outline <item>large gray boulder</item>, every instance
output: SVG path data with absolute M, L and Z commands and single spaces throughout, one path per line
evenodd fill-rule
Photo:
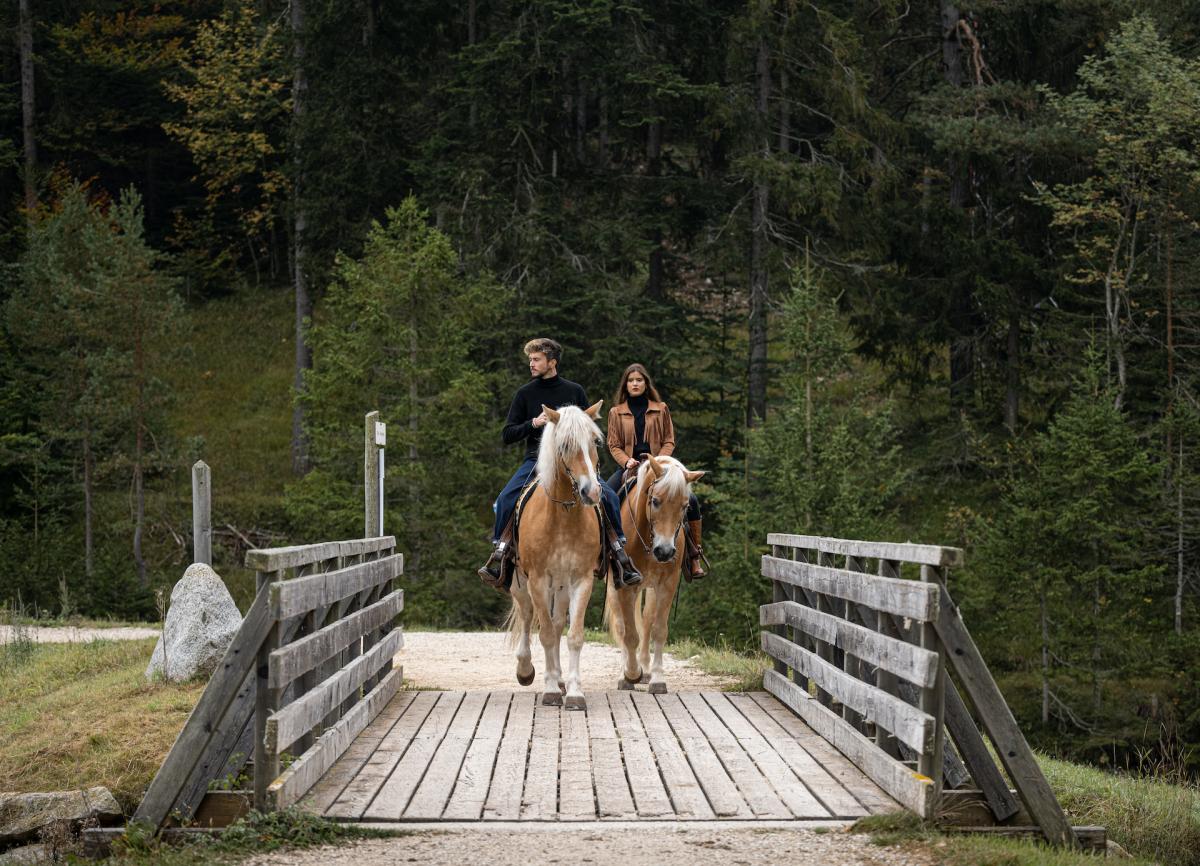
M 0 793 L 0 845 L 15 843 L 35 838 L 42 829 L 58 822 L 68 822 L 74 827 L 90 818 L 100 823 L 122 818 L 120 806 L 106 787 L 94 787 L 86 790 L 39 793 Z
M 173 588 L 163 631 L 146 671 L 147 679 L 160 675 L 173 682 L 185 681 L 200 676 L 208 676 L 216 667 L 240 626 L 242 618 L 221 578 L 207 564 L 195 563 L 190 566 Z

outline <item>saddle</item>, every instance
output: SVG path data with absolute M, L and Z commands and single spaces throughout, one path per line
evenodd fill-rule
M 519 563 L 519 535 L 521 519 L 524 510 L 538 482 L 535 475 L 531 478 L 522 489 L 518 497 L 512 520 L 510 554 L 501 561 L 500 566 L 504 590 L 508 591 L 511 587 L 516 567 Z M 598 517 L 600 552 L 599 560 L 594 570 L 594 578 L 599 579 L 606 579 L 610 565 L 605 542 L 608 523 L 603 507 L 599 504 L 593 507 Z

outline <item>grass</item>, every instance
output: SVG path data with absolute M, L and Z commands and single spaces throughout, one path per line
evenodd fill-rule
M 95 641 L 84 643 L 21 646 L 15 642 L 0 648 L 0 790 L 17 791 L 67 790 L 103 784 L 127 811 L 137 803 L 204 688 L 204 682 L 180 684 L 148 683 L 142 675 L 155 645 L 154 638 L 140 641 Z

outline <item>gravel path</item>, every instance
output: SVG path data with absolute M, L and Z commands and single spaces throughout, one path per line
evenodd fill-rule
M 590 825 L 584 829 L 559 824 L 517 829 L 477 829 L 442 832 L 416 832 L 393 838 L 363 841 L 302 851 L 280 852 L 247 861 L 256 866 L 387 866 L 398 863 L 445 864 L 475 863 L 485 859 L 489 866 L 529 866 L 533 864 L 619 864 L 623 866 L 663 866 L 664 862 L 703 866 L 732 866 L 791 863 L 827 866 L 929 866 L 934 860 L 921 850 L 886 848 L 873 845 L 867 836 L 837 831 L 821 833 L 810 830 L 778 829 L 707 829 L 685 826 L 675 829 L 614 830 Z
M 404 633 L 404 646 L 397 657 L 397 664 L 403 665 L 403 677 L 417 687 L 450 690 L 484 689 L 522 690 L 515 678 L 516 663 L 514 653 L 507 645 L 507 634 L 499 632 L 418 632 Z M 581 654 L 581 675 L 584 692 L 614 689 L 622 671 L 621 651 L 611 645 L 587 642 Z M 719 689 L 728 684 L 724 679 L 707 674 L 687 661 L 664 654 L 664 666 L 669 688 L 674 690 Z M 528 690 L 541 692 L 544 669 L 544 652 L 535 636 L 533 647 L 533 662 L 538 674 Z M 565 674 L 567 653 L 565 639 L 561 644 L 561 656 Z
M 81 628 L 70 626 L 63 627 L 21 626 L 20 632 L 36 643 L 67 643 L 86 642 L 97 639 L 114 640 L 136 640 L 160 636 L 159 628 L 139 627 L 90 628 Z M 0 644 L 12 642 L 18 627 L 0 625 Z

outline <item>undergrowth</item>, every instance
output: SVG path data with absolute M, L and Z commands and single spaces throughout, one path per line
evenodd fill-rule
M 100 863 L 114 866 L 204 866 L 208 864 L 236 863 L 255 855 L 287 849 L 302 849 L 354 839 L 377 838 L 402 834 L 351 827 L 328 821 L 297 809 L 293 808 L 273 813 L 253 812 L 224 830 L 219 836 L 199 835 L 182 842 L 166 843 L 138 825 L 132 825 L 114 842 L 111 855 Z

